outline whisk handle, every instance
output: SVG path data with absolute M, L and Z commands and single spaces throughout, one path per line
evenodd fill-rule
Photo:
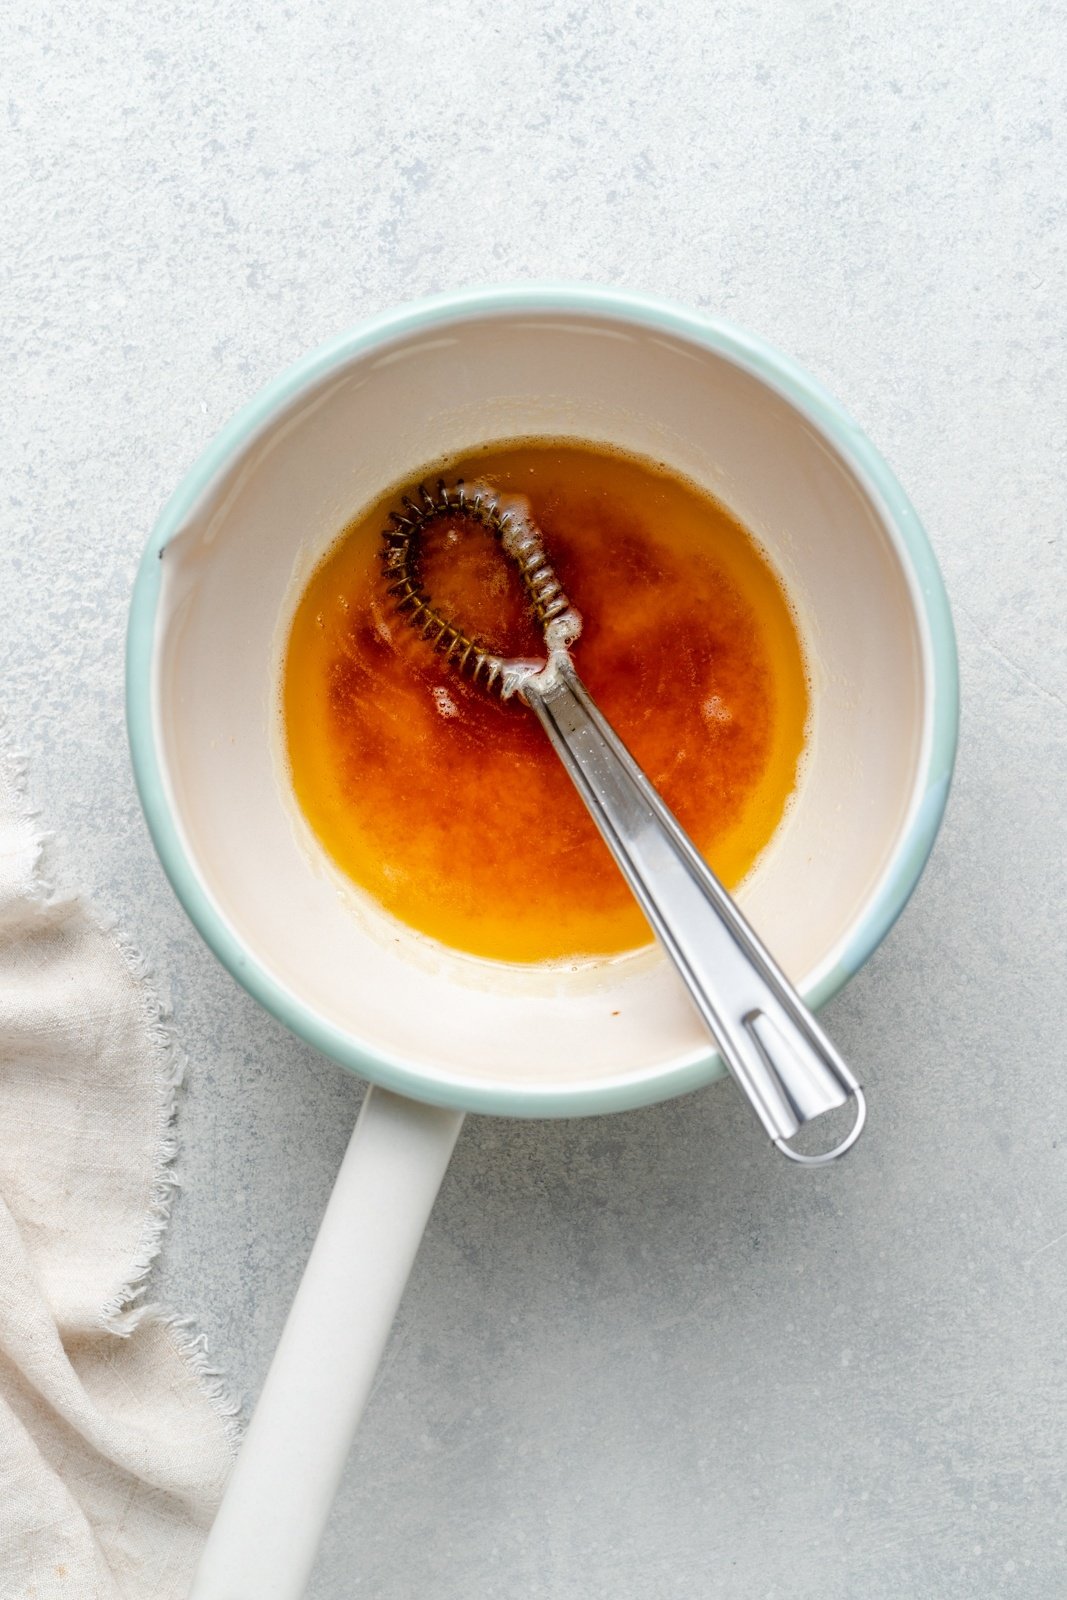
M 790 1159 L 809 1165 L 825 1164 L 848 1150 L 862 1131 L 866 1108 L 859 1084 L 788 979 L 781 971 L 674 816 L 592 700 L 566 655 L 559 657 L 550 671 L 524 685 L 523 695 L 537 715 L 661 943 L 680 974 L 725 1063 L 775 1145 Z M 845 1103 L 851 1096 L 856 1102 L 856 1119 L 844 1140 L 820 1155 L 803 1155 L 786 1143 L 805 1123 Z

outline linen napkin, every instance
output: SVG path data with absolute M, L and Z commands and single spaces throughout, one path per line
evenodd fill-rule
M 41 878 L 42 841 L 13 764 L 0 755 L 0 1597 L 4 1600 L 168 1600 L 184 1597 L 232 1460 L 235 1414 L 191 1329 L 144 1300 L 145 1282 L 160 1243 L 174 1184 L 174 1098 L 181 1067 L 162 1012 L 135 960 L 99 926 L 79 899 L 57 897 Z

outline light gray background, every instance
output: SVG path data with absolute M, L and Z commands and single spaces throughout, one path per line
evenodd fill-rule
M 772 1160 L 728 1085 L 636 1115 L 570 1124 L 469 1123 L 441 1197 L 334 1518 L 311 1593 L 314 1597 L 597 1600 L 1062 1596 L 1066 1590 L 1067 1096 L 1063 1034 L 1064 569 L 1056 545 L 1066 503 L 1064 372 L 1066 16 L 1060 6 L 966 0 L 872 4 L 454 0 L 183 4 L 176 0 L 8 0 L 1 25 L 3 415 L 0 616 L 4 708 L 48 819 L 66 839 L 68 868 L 117 916 L 170 987 L 191 1073 L 182 1115 L 184 1189 L 167 1243 L 161 1287 L 208 1331 L 212 1353 L 249 1398 L 257 1391 L 358 1105 L 361 1087 L 262 1015 L 204 951 L 174 902 L 153 856 L 131 784 L 122 724 L 123 628 L 134 562 L 164 497 L 230 413 L 285 364 L 362 316 L 424 292 L 489 280 L 560 276 L 649 289 L 724 314 L 763 334 L 810 366 L 858 416 L 911 491 L 941 559 L 958 622 L 964 701 L 961 756 L 947 823 L 924 881 L 896 931 L 826 1017 L 872 1092 L 871 1130 L 843 1169 L 806 1175 Z

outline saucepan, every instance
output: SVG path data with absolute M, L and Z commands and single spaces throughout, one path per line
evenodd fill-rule
M 586 287 L 519 287 L 447 295 L 377 317 L 301 361 L 253 400 L 212 443 L 161 513 L 135 583 L 128 642 L 128 723 L 136 777 L 152 836 L 170 880 L 197 929 L 237 980 L 296 1034 L 372 1084 L 195 1583 L 196 1600 L 292 1600 L 302 1592 L 361 1410 L 464 1114 L 559 1118 L 631 1109 L 700 1088 L 723 1070 L 672 968 L 652 955 L 571 970 L 513 967 L 450 954 L 356 904 L 303 827 L 292 796 L 280 733 L 278 693 L 282 648 L 301 585 L 344 525 L 392 484 L 415 481 L 424 465 L 488 441 L 535 436 L 602 441 L 663 463 L 712 491 L 757 537 L 795 605 L 811 675 L 811 724 L 801 784 L 782 826 L 737 898 L 745 914 L 812 1007 L 829 1000 L 866 960 L 900 913 L 920 875 L 942 817 L 956 742 L 957 686 L 953 628 L 936 562 L 907 496 L 856 424 L 816 381 L 762 341 L 714 318 L 645 297 Z

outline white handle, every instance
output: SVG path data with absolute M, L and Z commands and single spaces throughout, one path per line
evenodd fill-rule
M 299 1600 L 305 1589 L 336 1490 L 420 1241 L 462 1123 L 462 1113 L 426 1106 L 374 1088 L 368 1091 L 305 1272 L 190 1591 L 190 1600 Z

